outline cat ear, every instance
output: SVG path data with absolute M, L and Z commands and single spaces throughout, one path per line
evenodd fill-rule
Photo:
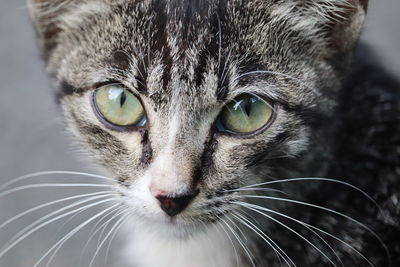
M 328 19 L 324 31 L 326 34 L 328 49 L 331 55 L 337 56 L 338 55 L 345 55 L 353 50 L 358 40 L 363 24 L 368 7 L 368 0 L 338 0 L 330 1 L 324 0 L 321 2 L 326 2 L 325 11 L 324 11 Z
M 68 9 L 76 0 L 28 0 L 28 5 L 32 19 L 34 23 L 38 36 L 39 42 L 45 58 L 49 55 L 51 51 L 55 48 L 57 44 L 56 40 L 59 33 L 62 32 L 62 28 L 60 27 L 59 20 L 60 16 L 65 13 Z

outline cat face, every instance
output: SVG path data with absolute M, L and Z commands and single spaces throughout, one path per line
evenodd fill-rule
M 116 189 L 134 215 L 151 224 L 181 233 L 181 229 L 192 229 L 194 225 L 210 224 L 238 207 L 233 203 L 241 199 L 241 192 L 235 189 L 274 179 L 323 174 L 325 160 L 329 160 L 329 119 L 334 115 L 335 94 L 347 65 L 361 26 L 366 6 L 366 1 L 258 1 L 39 1 L 31 1 L 31 8 L 49 71 L 59 89 L 59 100 L 71 131 L 118 183 Z M 310 188 L 305 188 L 293 194 L 302 194 Z

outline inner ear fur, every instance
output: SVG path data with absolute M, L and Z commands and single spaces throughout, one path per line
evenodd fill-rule
M 330 15 L 332 18 L 331 22 L 327 26 L 327 31 L 328 43 L 330 51 L 336 56 L 341 54 L 344 55 L 352 51 L 357 43 L 363 24 L 366 13 L 368 9 L 368 0 L 345 0 L 342 4 L 338 4 L 338 10 L 330 13 Z

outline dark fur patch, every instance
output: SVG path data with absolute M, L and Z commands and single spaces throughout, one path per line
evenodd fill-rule
M 57 103 L 60 104 L 61 99 L 66 96 L 74 94 L 82 94 L 84 90 L 77 88 L 68 83 L 67 81 L 63 80 L 62 80 L 59 87 L 60 89 L 57 91 L 56 98 Z
M 130 68 L 131 62 L 127 54 L 128 53 L 121 50 L 122 51 L 115 51 L 110 58 L 110 59 L 107 60 L 107 62 L 111 67 L 121 69 L 125 71 L 129 70 Z
M 142 129 L 141 128 L 140 133 L 142 137 L 142 141 L 141 142 L 143 147 L 142 151 L 142 155 L 140 159 L 140 160 L 143 164 L 148 165 L 151 161 L 153 156 L 151 155 L 153 154 L 151 144 L 149 138 L 149 136 L 148 129 Z

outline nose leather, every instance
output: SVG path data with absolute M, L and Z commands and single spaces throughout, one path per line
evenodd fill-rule
M 168 215 L 172 217 L 175 216 L 183 211 L 188 205 L 197 195 L 200 191 L 195 191 L 185 195 L 175 196 L 173 197 L 160 195 L 155 197 L 159 200 L 161 209 Z

